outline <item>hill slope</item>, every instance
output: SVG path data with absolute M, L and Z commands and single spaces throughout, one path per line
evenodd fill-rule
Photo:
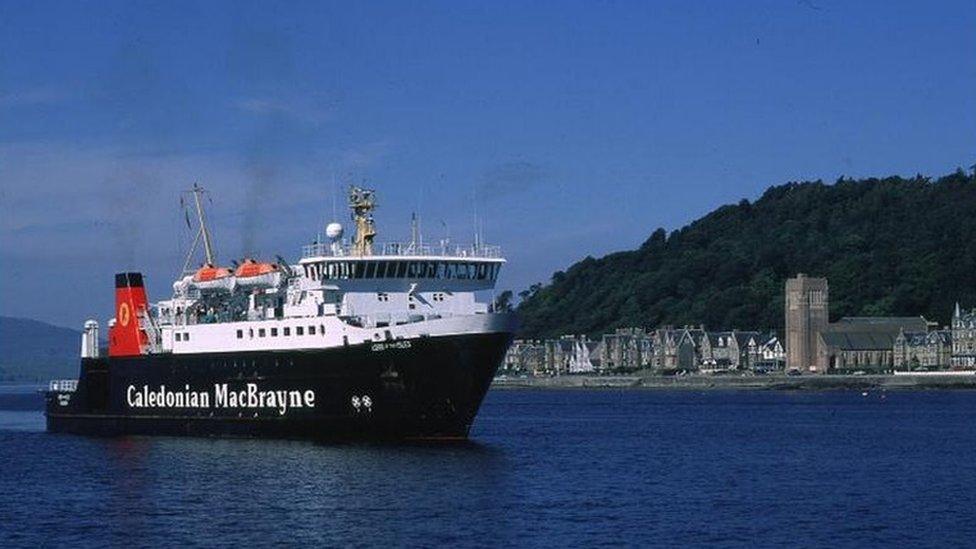
M 77 377 L 79 365 L 80 332 L 33 320 L 0 316 L 0 381 L 38 381 L 42 382 L 55 378 L 72 378 Z
M 783 286 L 786 278 L 798 272 L 829 277 L 831 319 L 847 315 L 920 315 L 947 324 L 955 301 L 976 306 L 976 178 L 959 171 L 935 181 L 922 177 L 854 180 L 842 179 L 832 185 L 816 182 L 792 183 L 769 188 L 759 200 L 722 207 L 670 235 L 660 228 L 637 250 L 615 253 L 596 260 L 589 256 L 563 272 L 554 273 L 550 284 L 525 291 L 519 309 L 525 337 L 553 336 L 564 333 L 603 333 L 616 327 L 700 324 L 715 328 L 783 328 Z

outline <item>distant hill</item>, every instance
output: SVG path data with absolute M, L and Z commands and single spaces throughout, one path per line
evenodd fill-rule
M 56 378 L 74 378 L 78 375 L 81 332 L 48 324 L 33 320 L 0 316 L 0 381 L 45 381 Z
M 841 179 L 831 185 L 820 181 L 785 184 L 768 189 L 757 201 L 724 206 L 670 234 L 658 228 L 640 248 L 599 258 L 587 257 L 564 272 L 556 272 L 548 285 L 536 285 L 523 293 L 519 309 L 525 337 L 553 336 L 565 333 L 602 334 L 616 327 L 700 324 L 713 328 L 784 329 L 783 288 L 785 279 L 799 272 L 829 278 L 831 319 L 852 315 L 920 315 L 947 324 L 955 301 L 976 307 L 976 178 L 960 171 L 934 181 L 924 177 L 851 180 Z

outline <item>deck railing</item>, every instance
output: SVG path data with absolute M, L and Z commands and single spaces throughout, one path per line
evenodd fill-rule
M 501 247 L 497 245 L 452 245 L 448 244 L 438 245 L 423 245 L 412 243 L 389 242 L 374 244 L 374 253 L 368 257 L 385 256 L 433 256 L 459 258 L 486 258 L 493 259 L 502 257 Z M 303 247 L 302 258 L 317 257 L 359 257 L 351 244 L 344 243 L 334 246 L 329 243 L 314 243 Z

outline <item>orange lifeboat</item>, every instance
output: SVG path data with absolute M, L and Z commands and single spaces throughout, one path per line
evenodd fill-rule
M 208 263 L 204 265 L 194 273 L 192 281 L 194 286 L 198 289 L 204 291 L 210 290 L 227 291 L 232 291 L 235 283 L 233 270 L 225 267 L 218 267 Z
M 279 286 L 282 278 L 282 271 L 280 266 L 275 263 L 259 262 L 251 258 L 246 258 L 235 272 L 236 281 L 239 286 L 251 288 L 266 288 Z

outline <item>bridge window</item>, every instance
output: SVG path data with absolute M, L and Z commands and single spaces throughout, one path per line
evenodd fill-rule
M 175 335 L 175 340 L 177 341 L 181 341 L 182 339 L 182 334 L 178 332 L 176 332 Z
M 361 278 L 361 271 L 358 277 L 353 274 L 353 268 L 355 264 L 351 264 L 348 262 L 328 262 L 323 265 L 322 270 L 322 279 L 347 279 L 355 277 Z
M 370 262 L 365 264 L 365 274 L 364 278 L 370 279 L 375 278 L 376 274 L 376 266 L 377 266 L 375 262 Z

